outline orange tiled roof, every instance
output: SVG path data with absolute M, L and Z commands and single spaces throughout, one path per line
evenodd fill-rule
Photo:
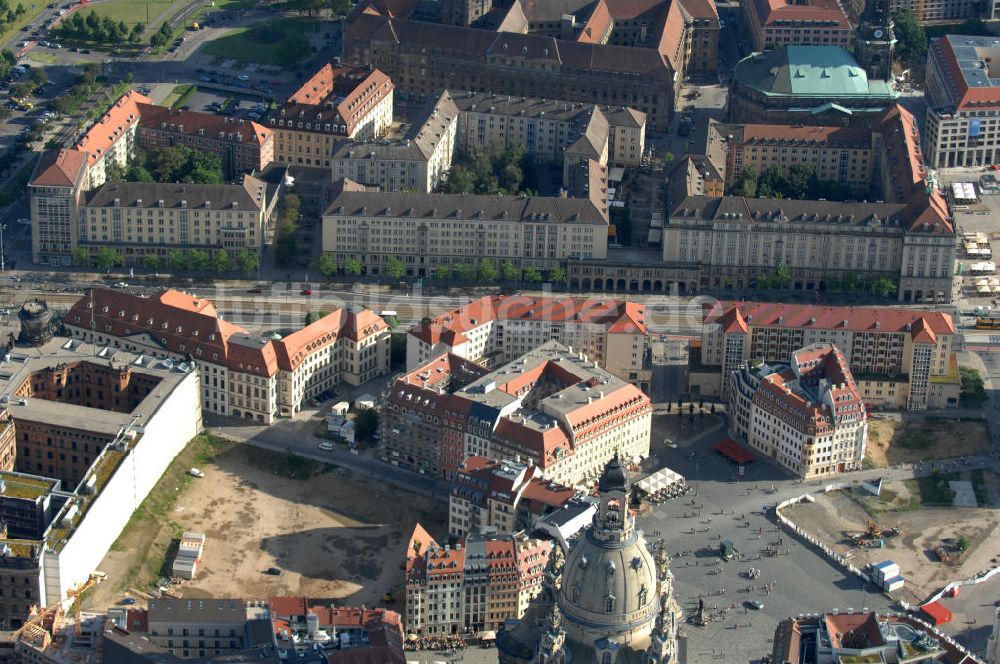
M 785 0 L 751 0 L 751 6 L 757 15 L 761 26 L 773 25 L 781 21 L 818 21 L 831 22 L 833 28 L 849 29 L 850 25 L 847 17 L 837 0 L 812 0 L 807 4 L 793 4 Z
M 704 321 L 725 324 L 732 321 L 733 310 L 737 309 L 745 322 L 739 331 L 746 332 L 751 327 L 770 327 L 850 330 L 856 332 L 874 331 L 891 332 L 913 332 L 919 329 L 927 329 L 936 334 L 955 335 L 955 328 L 951 315 L 942 312 L 883 307 L 871 307 L 829 306 L 750 302 L 717 302 L 708 309 Z
M 279 110 L 279 115 L 272 115 L 272 119 L 282 116 L 292 117 L 298 112 L 306 112 L 302 107 L 309 107 L 310 121 L 330 122 L 337 114 L 345 125 L 347 134 L 351 134 L 356 126 L 372 107 L 392 92 L 395 87 L 388 75 L 378 69 L 369 70 L 357 67 L 326 64 L 294 93 L 287 100 L 287 104 Z
M 140 112 L 138 104 L 152 104 L 151 100 L 145 96 L 133 90 L 129 90 L 119 98 L 103 116 L 91 127 L 76 146 L 76 149 L 87 151 L 89 165 L 93 165 L 105 156 L 108 150 L 130 130 L 140 119 Z
M 646 333 L 645 311 L 643 304 L 621 301 L 559 297 L 506 296 L 485 296 L 451 312 L 437 316 L 429 324 L 416 326 L 408 332 L 432 346 L 443 342 L 452 347 L 467 340 L 466 333 L 484 323 L 494 320 L 534 319 L 555 322 L 570 322 L 603 324 L 607 326 L 609 333 Z
M 110 328 L 112 336 L 123 337 L 145 333 L 157 340 L 172 352 L 228 366 L 234 370 L 259 373 L 269 377 L 281 370 L 294 371 L 311 352 L 336 341 L 339 334 L 358 341 L 387 327 L 381 318 L 367 310 L 359 314 L 338 310 L 279 341 L 260 341 L 250 336 L 245 329 L 220 318 L 214 306 L 209 300 L 177 290 L 165 290 L 152 297 L 140 297 L 116 290 L 97 288 L 92 291 L 92 296 L 81 298 L 67 314 L 67 322 L 89 328 L 92 314 L 98 330 Z
M 72 187 L 81 180 L 87 164 L 87 153 L 79 150 L 60 148 L 46 151 L 41 157 L 35 171 L 34 176 L 30 184 L 34 186 L 63 187 Z

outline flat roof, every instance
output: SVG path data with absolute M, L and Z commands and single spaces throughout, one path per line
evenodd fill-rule
M 169 366 L 158 360 L 120 349 L 94 345 L 63 337 L 57 337 L 41 347 L 16 347 L 10 352 L 11 361 L 0 364 L 0 395 L 8 397 L 7 406 L 15 420 L 36 422 L 56 427 L 86 431 L 113 437 L 134 422 L 140 426 L 155 413 L 187 373 L 176 362 Z M 161 380 L 131 413 L 113 411 L 50 400 L 38 397 L 19 398 L 13 394 L 33 373 L 70 363 L 85 362 L 100 366 L 119 368 L 127 366 L 136 374 L 154 376 Z

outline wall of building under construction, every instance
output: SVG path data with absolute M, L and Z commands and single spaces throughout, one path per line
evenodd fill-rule
M 129 520 L 175 457 L 202 428 L 200 372 L 192 369 L 182 378 L 153 414 L 146 416 L 143 433 L 121 461 L 117 469 L 97 495 L 62 546 L 52 541 L 43 558 L 46 604 L 66 600 L 67 591 L 86 581 L 91 573 L 99 569 L 102 560 Z

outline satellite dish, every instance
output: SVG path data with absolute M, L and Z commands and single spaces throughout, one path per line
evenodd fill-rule
M 879 29 L 874 31 L 874 36 L 877 38 L 881 38 L 883 35 L 883 31 Z

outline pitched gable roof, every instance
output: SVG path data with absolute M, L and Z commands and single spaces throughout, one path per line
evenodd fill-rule
M 30 184 L 34 186 L 63 187 L 73 187 L 82 180 L 87 164 L 87 153 L 80 150 L 60 148 L 46 151 L 41 156 L 36 167 Z
M 76 145 L 76 149 L 87 151 L 89 164 L 93 165 L 105 156 L 110 148 L 128 132 L 140 119 L 139 103 L 152 104 L 151 100 L 145 96 L 133 90 L 127 90 L 109 109 L 86 133 Z

